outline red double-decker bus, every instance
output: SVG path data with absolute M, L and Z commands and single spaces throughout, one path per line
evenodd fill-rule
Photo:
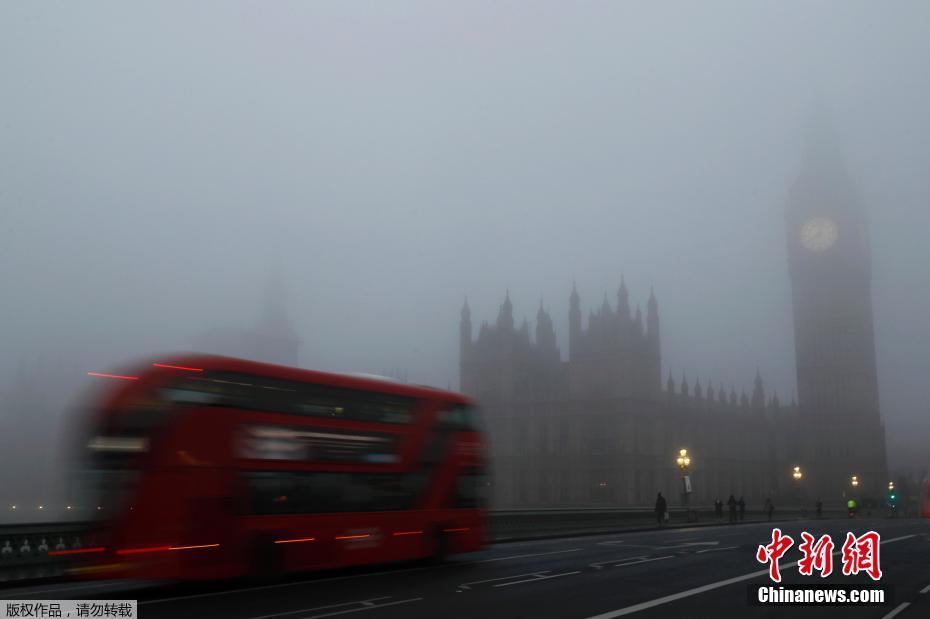
M 84 499 L 99 516 L 94 546 L 71 551 L 90 561 L 77 571 L 112 577 L 155 579 L 210 579 L 418 559 L 480 549 L 485 538 L 486 465 L 484 440 L 472 403 L 459 394 L 380 379 L 322 373 L 212 355 L 165 358 L 120 373 L 89 373 L 107 387 L 92 407 L 82 445 L 87 483 Z

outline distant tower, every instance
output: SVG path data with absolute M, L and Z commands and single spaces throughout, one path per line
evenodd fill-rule
M 651 290 L 647 308 L 646 333 L 647 362 L 648 366 L 648 380 L 650 387 L 656 395 L 660 393 L 661 389 L 661 359 L 660 326 L 657 300 L 652 290 Z
M 571 359 L 575 359 L 578 356 L 579 352 L 582 329 L 581 328 L 581 318 L 580 299 L 574 282 L 570 298 L 569 325 L 569 354 Z
M 459 343 L 460 351 L 460 380 L 459 389 L 463 392 L 470 392 L 471 385 L 469 384 L 470 372 L 470 362 L 472 342 L 472 328 L 470 308 L 466 297 L 461 310 L 460 331 L 460 339 Z
M 886 476 L 884 431 L 880 415 L 871 294 L 871 260 L 867 214 L 845 169 L 836 138 L 822 117 L 810 125 L 802 169 L 790 193 L 786 211 L 788 263 L 792 288 L 799 411 L 820 447 L 808 447 L 823 455 L 817 466 L 823 474 L 815 479 L 825 491 L 845 488 L 852 473 L 860 477 L 863 486 L 877 493 Z
M 291 366 L 297 366 L 299 350 L 301 342 L 287 314 L 287 291 L 280 268 L 275 268 L 265 287 L 262 313 L 257 327 L 245 337 L 249 339 L 250 356 L 261 360 Z
M 765 412 L 765 406 L 766 406 L 763 382 L 758 367 L 754 383 L 751 399 L 751 408 L 754 413 L 761 414 Z

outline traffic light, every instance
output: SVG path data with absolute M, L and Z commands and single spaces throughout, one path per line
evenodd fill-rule
M 896 507 L 897 497 L 896 491 L 892 490 L 888 492 L 888 503 L 892 508 Z

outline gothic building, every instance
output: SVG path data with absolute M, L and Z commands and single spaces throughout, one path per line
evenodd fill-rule
M 662 379 L 659 307 L 654 293 L 649 295 L 644 318 L 639 306 L 631 313 L 628 290 L 622 280 L 613 305 L 606 297 L 583 321 L 581 297 L 573 285 L 569 299 L 568 352 L 563 359 L 548 311 L 540 303 L 533 334 L 527 321 L 516 327 L 508 293 L 493 324 L 482 323 L 475 336 L 467 300 L 462 309 L 460 327 L 460 390 L 476 398 L 484 412 L 491 446 L 493 499 L 498 507 L 650 505 L 659 490 L 676 500 L 682 483 L 674 458 L 681 447 L 693 453 L 692 501 L 705 505 L 733 494 L 758 507 L 768 496 L 781 505 L 822 498 L 829 506 L 837 506 L 850 494 L 875 497 L 886 480 L 884 431 L 879 412 L 871 303 L 868 234 L 865 218 L 835 147 L 823 132 L 814 131 L 801 174 L 791 193 L 786 213 L 789 265 L 793 293 L 799 403 L 783 406 L 775 393 L 767 397 L 759 370 L 749 394 L 709 382 Z M 796 482 L 790 472 L 799 465 L 805 477 Z M 860 477 L 862 488 L 851 488 L 851 475 Z
M 596 312 L 589 313 L 586 323 L 581 320 L 581 296 L 573 286 L 569 300 L 569 348 L 567 360 L 562 360 L 549 314 L 540 304 L 533 338 L 527 322 L 515 327 L 512 304 L 507 294 L 494 324 L 482 324 L 474 339 L 469 305 L 462 307 L 460 331 L 461 389 L 479 400 L 487 424 L 492 453 L 494 501 L 498 507 L 645 505 L 653 501 L 658 490 L 675 497 L 680 486 L 680 475 L 674 461 L 679 448 L 686 447 L 696 456 L 692 473 L 695 502 L 709 503 L 732 493 L 757 503 L 778 492 L 791 493 L 777 474 L 798 456 L 791 444 L 777 435 L 777 428 L 787 426 L 796 415 L 796 406 L 782 406 L 777 396 L 766 397 L 761 376 L 757 375 L 750 394 L 738 396 L 734 388 L 682 378 L 680 385 L 669 375 L 663 389 L 661 375 L 658 301 L 650 293 L 645 321 L 639 309 L 631 313 L 627 288 L 621 283 L 614 307 L 605 298 Z

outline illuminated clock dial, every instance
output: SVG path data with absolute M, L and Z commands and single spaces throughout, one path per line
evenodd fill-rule
M 834 245 L 838 237 L 838 228 L 835 222 L 828 218 L 819 216 L 810 218 L 801 226 L 800 233 L 800 239 L 804 247 L 811 251 L 818 252 L 825 251 Z

